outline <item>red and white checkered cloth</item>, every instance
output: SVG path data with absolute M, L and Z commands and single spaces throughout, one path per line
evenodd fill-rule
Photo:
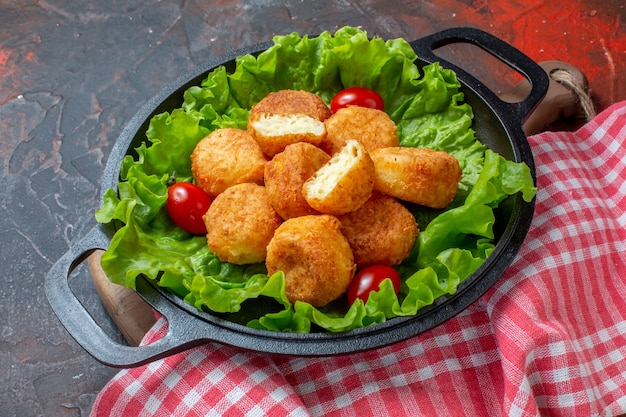
M 368 352 L 334 357 L 312 358 L 260 354 L 213 342 L 138 368 L 121 371 L 97 396 L 91 416 L 387 416 L 614 416 L 626 412 L 626 102 L 613 105 L 576 132 L 543 133 L 529 138 L 536 159 L 538 188 L 536 211 L 530 232 L 516 259 L 500 280 L 485 295 L 458 316 L 433 329 L 408 340 Z M 148 344 L 163 335 L 167 324 L 161 319 L 143 340 Z

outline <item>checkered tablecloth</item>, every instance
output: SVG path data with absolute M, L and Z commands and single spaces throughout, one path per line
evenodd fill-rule
M 543 133 L 529 138 L 537 165 L 538 192 L 536 210 L 530 232 L 514 262 L 499 281 L 482 298 L 454 318 L 433 329 L 408 340 L 368 352 L 333 357 L 309 358 L 260 354 L 213 342 L 141 367 L 120 371 L 98 395 L 91 416 L 416 416 L 614 416 L 626 412 L 626 102 L 614 104 L 576 132 Z M 144 339 L 147 344 L 163 335 L 167 325 L 161 318 Z

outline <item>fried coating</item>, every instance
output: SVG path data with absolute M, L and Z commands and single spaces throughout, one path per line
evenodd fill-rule
M 246 264 L 264 262 L 267 253 L 266 248 L 282 220 L 269 203 L 266 192 L 265 187 L 254 183 L 242 183 L 230 187 L 216 197 L 203 219 L 207 228 L 207 239 L 209 248 L 223 261 L 238 264 Z
M 244 182 L 263 183 L 264 166 L 267 161 L 258 144 L 250 134 L 245 130 L 230 128 L 223 128 L 212 132 L 198 143 L 191 154 L 191 164 L 192 174 L 197 184 L 210 196 L 214 198 L 230 186 Z
M 323 121 L 331 115 L 330 110 L 319 96 L 313 93 L 299 90 L 282 90 L 277 92 L 271 93 L 254 106 L 252 107 L 248 121 L 248 130 L 257 141 L 265 154 L 270 158 L 282 151 L 289 144 L 300 142 L 307 142 L 318 146 L 326 136 L 326 131 Z
M 357 210 L 338 217 L 341 223 L 340 230 L 348 240 L 353 252 L 355 262 L 359 268 L 369 265 L 380 264 L 393 266 L 401 263 L 411 252 L 419 232 L 418 226 L 414 217 L 406 207 L 394 198 L 375 191 L 365 204 Z
M 301 90 L 281 90 L 269 94 L 252 107 L 250 115 L 252 118 L 258 114 L 268 113 L 271 114 L 299 114 L 306 115 L 316 120 L 323 121 L 330 117 L 332 113 L 328 107 L 320 97 L 313 93 Z
M 372 194 L 374 183 L 374 165 L 372 160 L 361 143 L 355 140 L 348 140 L 342 149 L 331 157 L 329 161 L 304 183 L 302 191 L 307 202 L 312 208 L 322 213 L 337 215 L 343 214 L 358 209 Z
M 278 271 L 283 271 L 285 275 L 287 297 L 292 303 L 298 300 L 307 302 L 316 307 L 321 307 L 338 298 L 346 291 L 354 275 L 355 266 L 351 249 L 347 240 L 340 231 L 340 224 L 336 217 L 329 215 L 308 215 L 290 219 L 284 222 L 276 231 L 268 246 L 266 263 L 269 276 Z
M 305 142 L 299 142 L 287 146 L 284 151 L 274 156 L 265 166 L 264 181 L 269 201 L 272 206 L 283 219 L 312 214 L 321 214 L 308 204 L 302 192 L 303 184 L 320 168 L 331 159 L 325 152 L 313 145 Z
M 324 122 L 327 134 L 320 147 L 330 155 L 332 155 L 341 149 L 348 139 L 356 139 L 362 143 L 367 151 L 370 152 L 378 148 L 399 146 L 399 140 L 396 125 L 390 117 L 383 111 L 375 109 L 352 105 L 339 110 Z
M 375 149 L 370 154 L 375 166 L 375 189 L 385 194 L 407 201 L 433 208 L 443 208 L 452 202 L 458 190 L 458 184 L 462 174 L 461 168 L 456 158 L 445 152 L 422 148 L 413 148 L 395 147 Z

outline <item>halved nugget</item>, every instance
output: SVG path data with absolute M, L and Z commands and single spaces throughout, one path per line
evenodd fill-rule
M 287 146 L 284 151 L 274 156 L 265 166 L 264 181 L 269 201 L 272 206 L 283 219 L 312 214 L 321 214 L 308 204 L 302 192 L 303 184 L 320 168 L 331 159 L 325 152 L 313 145 L 305 142 L 299 142 Z
M 281 270 L 285 275 L 285 287 L 287 298 L 293 303 L 297 300 L 307 302 L 316 307 L 321 307 L 338 298 L 346 291 L 353 277 L 356 268 L 353 259 L 353 255 L 348 242 L 339 229 L 340 224 L 336 217 L 329 215 L 308 215 L 290 219 L 281 224 L 276 231 L 267 248 L 267 256 L 266 263 L 269 276 Z
M 348 139 L 355 139 L 361 142 L 369 153 L 378 148 L 399 146 L 399 140 L 397 132 L 397 127 L 388 114 L 383 111 L 376 109 L 352 105 L 339 110 L 330 117 L 324 121 L 326 129 L 326 137 L 319 146 L 330 155 L 340 150 Z
M 223 261 L 238 264 L 247 264 L 263 262 L 267 253 L 266 248 L 282 220 L 269 203 L 264 186 L 251 183 L 245 183 L 231 186 L 216 197 L 203 219 L 207 228 L 207 240 L 209 248 Z
M 458 184 L 462 174 L 461 168 L 456 158 L 450 154 L 445 152 L 422 148 L 391 147 L 376 149 L 370 154 L 375 166 L 375 189 L 385 194 L 407 201 L 433 208 L 443 208 L 452 202 L 458 190 Z
M 374 182 L 374 165 L 371 158 L 361 143 L 355 140 L 348 140 L 342 149 L 331 157 L 329 161 L 304 183 L 302 191 L 307 202 L 312 208 L 322 213 L 337 215 L 343 214 L 358 209 L 372 194 Z
M 355 262 L 359 268 L 373 264 L 395 265 L 400 264 L 411 252 L 419 232 L 415 218 L 405 206 L 393 197 L 374 192 L 364 205 L 357 210 L 338 217 L 341 223 L 340 229 L 349 242 L 353 252 Z
M 327 134 L 323 121 L 331 115 L 330 110 L 319 96 L 313 93 L 299 90 L 282 90 L 277 92 L 271 93 L 254 106 L 252 107 L 248 121 L 248 130 L 257 141 L 265 154 L 270 158 L 282 151 L 289 144 L 300 142 L 307 142 L 318 146 Z
M 206 193 L 213 198 L 230 186 L 241 183 L 250 182 L 263 184 L 264 166 L 267 161 L 258 144 L 250 134 L 245 130 L 230 128 L 223 128 L 212 132 L 198 143 L 191 154 L 191 164 L 192 174 L 196 182 Z
M 250 115 L 252 118 L 258 114 L 299 114 L 306 115 L 316 120 L 323 121 L 330 117 L 332 113 L 329 108 L 319 96 L 313 93 L 301 90 L 291 90 L 287 89 L 270 93 L 260 101 L 252 107 Z
M 270 158 L 283 151 L 287 145 L 299 142 L 306 142 L 315 145 L 319 145 L 326 135 L 326 131 L 323 123 L 309 116 L 301 114 L 273 114 L 264 113 L 249 117 L 248 128 L 265 154 Z

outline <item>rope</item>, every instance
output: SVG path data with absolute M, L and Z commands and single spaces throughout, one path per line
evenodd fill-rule
M 555 81 L 561 84 L 572 91 L 577 97 L 580 103 L 582 110 L 587 121 L 591 120 L 596 114 L 591 96 L 591 95 L 581 83 L 576 81 L 575 77 L 569 72 L 563 69 L 556 69 L 550 73 L 550 77 Z

